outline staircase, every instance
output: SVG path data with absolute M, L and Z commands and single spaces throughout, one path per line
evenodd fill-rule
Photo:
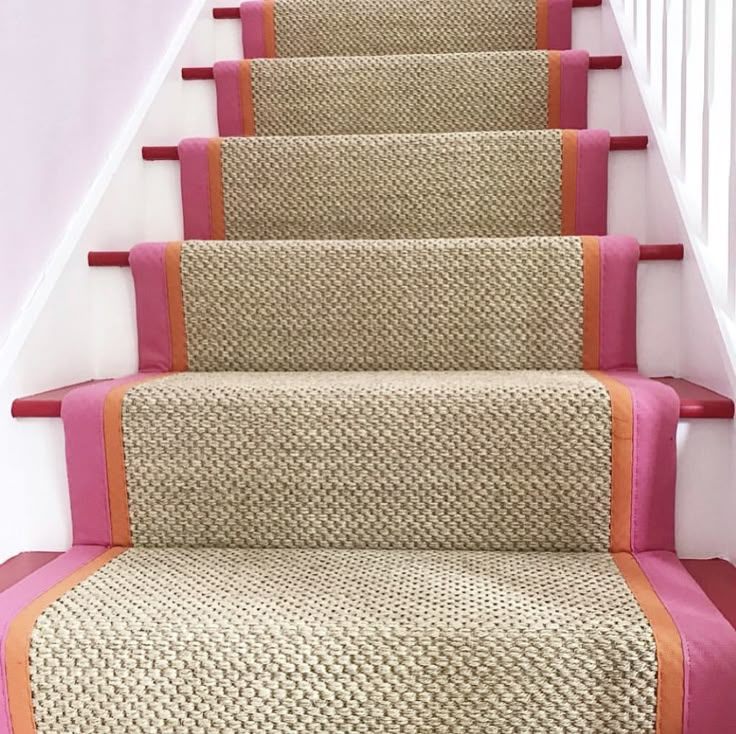
M 733 419 L 732 401 L 683 379 L 653 378 L 663 357 L 636 335 L 647 283 L 640 269 L 678 267 L 684 247 L 609 233 L 615 157 L 647 149 L 647 138 L 589 128 L 589 71 L 614 75 L 621 59 L 572 50 L 573 16 L 589 0 L 465 0 L 460 5 L 430 0 L 246 0 L 240 8 L 215 9 L 213 22 L 238 23 L 244 59 L 184 69 L 183 78 L 208 85 L 221 136 L 143 147 L 145 166 L 177 171 L 184 240 L 142 242 L 124 251 L 91 251 L 90 266 L 117 269 L 134 284 L 138 370 L 128 376 L 87 381 L 15 400 L 16 418 L 62 418 L 73 539 L 69 551 L 20 554 L 0 567 L 0 734 L 91 732 L 372 732 L 580 732 L 706 734 L 736 731 L 736 569 L 724 560 L 679 560 L 675 524 L 678 421 Z

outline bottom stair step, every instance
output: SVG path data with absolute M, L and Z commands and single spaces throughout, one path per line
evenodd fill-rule
M 688 732 L 734 731 L 736 715 L 729 705 L 736 681 L 736 633 L 672 554 L 538 553 L 336 550 L 109 549 L 88 547 L 74 548 L 15 587 L 14 597 L 0 597 L 0 622 L 11 622 L 5 646 L 10 710 L 15 731 L 45 732 L 128 732 L 161 731 L 346 733 L 351 732 L 628 732 L 683 731 L 665 725 L 683 721 L 683 681 L 688 680 Z

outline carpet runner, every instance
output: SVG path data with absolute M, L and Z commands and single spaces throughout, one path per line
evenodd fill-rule
M 0 591 L 0 734 L 191 732 L 485 734 L 489 732 L 717 734 L 736 731 L 736 631 L 674 553 L 677 395 L 668 387 L 637 374 L 636 332 L 637 241 L 607 234 L 608 132 L 586 130 L 586 54 L 547 50 L 570 48 L 571 0 L 354 0 L 250 0 L 241 7 L 245 61 L 215 66 L 221 132 L 240 137 L 183 140 L 179 147 L 184 241 L 139 243 L 130 254 L 137 309 L 139 373 L 72 389 L 62 404 L 73 533 L 73 547 Z

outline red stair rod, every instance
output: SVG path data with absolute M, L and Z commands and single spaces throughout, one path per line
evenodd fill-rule
M 644 135 L 640 136 L 612 136 L 610 139 L 610 151 L 618 151 L 645 150 L 648 145 L 648 136 Z M 142 156 L 145 161 L 179 160 L 178 149 L 176 146 L 142 146 Z
M 619 69 L 622 65 L 622 57 L 618 55 L 610 56 L 593 56 L 589 57 L 589 68 L 597 70 L 606 69 Z M 183 67 L 181 71 L 181 77 L 185 80 L 210 80 L 214 79 L 214 72 L 213 67 Z
M 214 19 L 240 19 L 240 11 L 239 7 L 214 7 L 212 13 Z M 602 5 L 602 0 L 573 0 L 572 5 L 575 8 L 590 7 L 598 7 Z

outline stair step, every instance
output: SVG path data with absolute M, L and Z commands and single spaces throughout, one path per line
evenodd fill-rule
M 559 128 L 588 128 L 588 68 L 619 68 L 622 57 L 590 57 L 584 50 L 564 51 L 527 51 L 450 54 L 415 54 L 402 56 L 285 58 L 218 62 L 210 69 L 184 70 L 184 78 L 215 78 L 216 84 L 218 128 L 220 136 L 333 135 L 421 133 Z
M 462 7 L 450 6 L 438 0 L 374 0 L 351 4 L 349 11 L 339 0 L 306 1 L 302 0 L 251 0 L 236 8 L 213 8 L 214 19 L 241 19 L 243 52 L 244 58 L 280 57 L 366 56 L 390 54 L 445 53 L 531 49 L 570 49 L 572 41 L 572 7 L 591 7 L 590 0 L 528 0 L 512 3 L 502 0 L 464 0 Z
M 692 559 L 681 561 L 684 567 L 696 581 L 716 607 L 736 631 L 736 568 L 726 560 L 718 559 Z
M 610 531 L 613 548 L 673 545 L 674 435 L 678 412 L 677 396 L 666 387 L 630 372 L 455 371 L 451 372 L 314 372 L 149 374 L 77 388 L 62 403 L 74 534 L 88 543 L 124 545 L 131 539 L 146 546 L 367 547 L 577 550 L 608 548 Z M 657 507 L 656 527 L 642 515 L 637 525 L 607 518 L 629 496 Z M 657 476 L 636 473 L 634 490 L 616 489 L 633 478 L 624 468 L 641 452 L 656 452 Z M 611 444 L 611 420 L 623 434 L 636 429 L 642 440 Z
M 223 136 L 349 135 L 545 129 L 550 128 L 584 129 L 588 127 L 588 53 L 580 50 L 570 51 L 527 51 L 444 54 L 413 54 L 397 56 L 259 59 L 219 62 L 214 66 L 219 134 Z
M 726 419 L 734 417 L 734 401 L 730 398 L 697 384 L 681 378 L 664 377 L 653 379 L 669 386 L 677 392 L 680 402 L 680 419 L 708 419 L 721 418 Z M 74 389 L 86 385 L 110 382 L 109 378 L 64 386 L 14 399 L 11 408 L 11 415 L 16 418 L 60 418 L 61 408 L 63 397 Z M 701 396 L 695 399 L 695 395 Z
M 556 238 L 351 241 L 297 241 L 142 243 L 131 252 L 138 316 L 139 370 L 252 371 L 527 369 L 611 369 L 636 367 L 636 292 L 638 245 L 631 237 L 576 238 Z
M 657 377 L 658 381 L 669 386 L 677 393 L 680 400 L 680 414 L 682 418 L 693 419 L 703 418 L 722 419 L 734 419 L 734 401 L 722 395 L 697 384 L 681 378 L 667 377 Z
M 606 692 L 605 724 L 615 732 L 653 731 L 658 716 L 677 716 L 683 677 L 689 675 L 720 693 L 707 706 L 726 699 L 719 691 L 734 684 L 730 666 L 720 664 L 736 653 L 736 636 L 718 610 L 697 594 L 698 587 L 673 554 L 585 554 L 339 551 L 87 548 L 66 555 L 39 581 L 18 593 L 18 606 L 40 595 L 42 601 L 22 612 L 8 639 L 9 663 L 17 673 L 8 686 L 17 729 L 26 732 L 31 711 L 40 730 L 55 730 L 53 722 L 75 720 L 84 731 L 95 731 L 98 722 L 125 719 L 127 726 L 142 730 L 289 731 L 294 721 L 316 724 L 305 730 L 337 734 L 350 731 L 433 730 L 437 728 L 479 734 L 492 730 L 593 731 L 600 727 L 600 705 L 590 691 Z M 153 707 L 139 691 L 160 689 L 159 677 L 174 681 Z M 707 719 L 702 697 L 689 702 L 690 721 Z M 690 650 L 685 663 L 673 655 L 658 658 L 661 647 Z M 29 647 L 33 650 L 33 707 L 29 687 L 16 685 L 30 675 Z M 85 690 L 85 707 L 78 707 L 79 690 Z M 698 614 L 699 624 L 688 623 L 691 613 Z M 53 594 L 43 593 L 56 582 Z

